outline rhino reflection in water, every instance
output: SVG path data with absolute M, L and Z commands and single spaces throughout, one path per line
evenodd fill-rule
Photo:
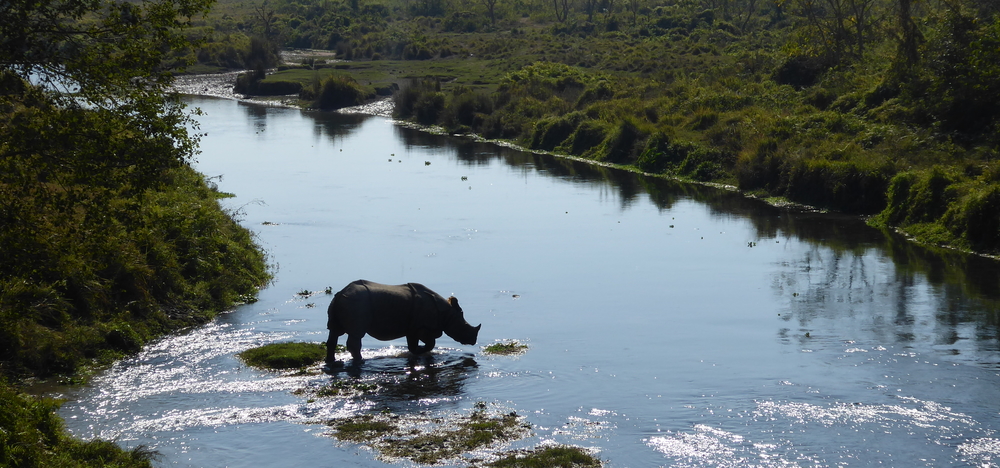
M 473 327 L 464 318 L 464 314 L 455 297 L 444 298 L 421 284 L 386 285 L 359 279 L 351 283 L 336 294 L 328 309 L 328 326 L 329 330 L 327 364 L 329 368 L 343 367 L 343 362 L 335 360 L 335 350 L 339 335 L 348 334 L 346 346 L 353 359 L 352 365 L 360 365 L 363 361 L 361 354 L 361 339 L 366 334 L 380 340 L 392 340 L 406 336 L 408 348 L 414 355 L 431 351 L 442 332 L 462 344 L 475 345 L 481 325 Z

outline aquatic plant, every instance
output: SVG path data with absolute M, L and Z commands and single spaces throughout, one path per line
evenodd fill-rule
M 378 383 L 374 383 L 357 380 L 347 380 L 341 379 L 316 387 L 309 387 L 295 390 L 292 393 L 296 395 L 307 395 L 317 397 L 335 397 L 346 398 L 376 393 L 380 387 Z
M 393 414 L 363 415 L 328 422 L 335 430 L 333 437 L 343 440 L 368 444 L 385 456 L 396 458 L 405 458 L 420 464 L 434 464 L 501 441 L 513 440 L 528 434 L 531 425 L 523 423 L 517 413 L 491 414 L 487 413 L 483 404 L 467 416 L 448 418 L 431 418 L 420 416 L 402 416 Z
M 510 340 L 496 343 L 482 347 L 485 354 L 506 355 L 522 354 L 527 351 L 528 346 L 515 340 Z
M 273 343 L 244 351 L 238 354 L 243 361 L 252 366 L 267 369 L 293 369 L 311 365 L 326 357 L 326 345 L 317 343 L 289 342 Z
M 485 466 L 496 468 L 597 468 L 602 465 L 600 461 L 579 447 L 563 446 L 553 446 L 510 455 L 490 463 Z
M 333 427 L 335 428 L 334 437 L 341 440 L 356 442 L 369 442 L 384 436 L 394 434 L 399 429 L 398 425 L 389 422 L 384 418 L 371 415 L 363 415 L 341 420 L 337 420 L 332 422 Z

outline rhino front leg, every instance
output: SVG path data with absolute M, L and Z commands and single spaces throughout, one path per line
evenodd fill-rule
M 416 337 L 412 336 L 407 336 L 407 343 L 409 351 L 413 354 L 423 354 L 431 351 L 435 344 L 435 339 L 424 340 L 425 344 L 424 346 L 420 346 L 419 343 L 420 340 Z
M 357 366 L 363 363 L 363 359 L 361 353 L 362 335 L 350 335 L 349 333 L 346 345 L 348 350 L 352 356 L 352 365 Z

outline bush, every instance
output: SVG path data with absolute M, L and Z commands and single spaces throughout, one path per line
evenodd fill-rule
M 881 167 L 849 161 L 831 161 L 823 159 L 798 160 L 787 166 L 785 177 L 787 178 L 784 194 L 793 200 L 808 204 L 859 214 L 873 214 L 882 211 L 886 205 L 885 195 L 892 171 L 887 167 Z
M 629 164 L 635 161 L 637 157 L 637 152 L 640 147 L 640 143 L 646 136 L 638 127 L 632 119 L 624 119 L 618 123 L 616 127 L 598 147 L 594 148 L 592 154 L 595 160 L 606 161 L 618 164 Z
M 581 113 L 576 112 L 559 117 L 552 117 L 540 120 L 535 125 L 531 138 L 530 147 L 535 149 L 539 149 L 551 151 L 561 144 L 571 136 L 579 124 L 586 117 Z
M 360 105 L 364 103 L 370 94 L 350 76 L 338 74 L 333 74 L 323 80 L 320 84 L 316 85 L 319 89 L 313 91 L 316 97 L 311 106 L 317 108 L 324 110 L 333 110 L 345 107 Z
M 570 136 L 562 145 L 563 149 L 574 155 L 582 155 L 591 150 L 605 140 L 608 131 L 606 123 L 594 120 L 584 120 L 577 126 L 575 131 Z
M 141 446 L 126 451 L 112 442 L 102 440 L 82 441 L 76 439 L 66 432 L 62 421 L 55 413 L 60 404 L 54 400 L 22 395 L 0 378 L 0 467 L 94 467 L 149 468 L 156 453 Z
M 15 216 L 17 223 L 0 223 L 0 246 L 6 254 L 0 265 L 5 276 L 0 277 L 0 358 L 4 371 L 15 375 L 30 374 L 41 376 L 72 373 L 93 359 L 104 362 L 136 350 L 149 339 L 176 328 L 204 322 L 215 313 L 239 302 L 249 301 L 268 277 L 263 254 L 254 243 L 251 233 L 240 226 L 217 203 L 218 193 L 208 188 L 201 176 L 186 166 L 162 174 L 166 188 L 158 191 L 149 190 L 138 200 L 119 197 L 102 201 L 99 214 L 87 216 L 89 203 L 81 202 L 78 209 L 66 212 L 28 194 L 12 195 L 1 190 L 0 212 Z M 8 209 L 9 203 L 17 203 L 20 214 Z

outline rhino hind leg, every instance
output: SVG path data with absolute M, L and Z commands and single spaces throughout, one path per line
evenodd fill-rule
M 364 362 L 361 353 L 361 347 L 363 334 L 359 335 L 349 334 L 346 345 L 348 350 L 352 356 L 352 365 L 357 366 Z

